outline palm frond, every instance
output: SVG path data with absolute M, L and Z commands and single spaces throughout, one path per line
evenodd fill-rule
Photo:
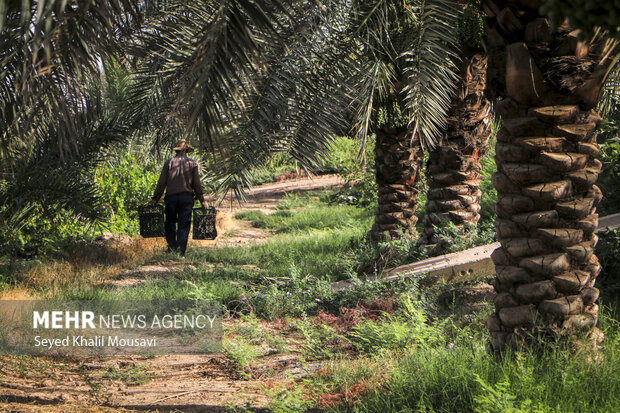
M 249 176 L 252 170 L 262 166 L 273 153 L 286 152 L 299 162 L 303 168 L 312 168 L 319 155 L 327 150 L 330 140 L 335 133 L 345 133 L 344 113 L 346 109 L 345 96 L 348 90 L 341 80 L 352 76 L 349 72 L 353 65 L 354 54 L 349 47 L 350 42 L 346 34 L 346 9 L 330 7 L 326 9 L 312 8 L 305 10 L 305 17 L 299 26 L 279 32 L 280 43 L 267 50 L 264 73 L 256 80 L 254 92 L 247 97 L 248 111 L 241 113 L 230 130 L 226 143 L 227 150 L 220 163 L 222 190 L 232 189 L 242 197 L 242 188 L 251 185 Z
M 81 111 L 84 105 L 83 91 L 81 86 L 84 76 L 97 72 L 103 56 L 109 54 L 122 54 L 124 40 L 129 36 L 130 31 L 140 20 L 134 2 L 127 0 L 114 0 L 103 3 L 90 1 L 82 2 L 69 2 L 61 0 L 37 1 L 14 0 L 3 3 L 4 7 L 0 12 L 0 19 L 3 23 L 0 36 L 0 60 L 3 69 L 0 75 L 0 154 L 5 168 L 10 168 L 14 157 L 45 137 L 45 130 L 37 125 L 42 118 L 53 119 L 58 131 L 57 135 L 60 160 L 70 161 L 76 154 L 76 131 L 73 120 L 75 113 Z
M 375 108 L 375 102 L 381 102 L 387 100 L 390 93 L 390 88 L 396 81 L 396 74 L 394 66 L 382 60 L 377 59 L 373 61 L 368 61 L 362 64 L 355 78 L 353 87 L 354 95 L 351 99 L 351 104 L 354 114 L 352 134 L 359 142 L 359 146 L 358 157 L 361 159 L 365 154 L 365 150 L 367 143 L 368 134 L 371 129 L 373 118 L 373 112 Z
M 405 75 L 403 92 L 406 107 L 409 111 L 409 126 L 420 138 L 422 145 L 430 148 L 434 147 L 445 124 L 445 119 L 458 79 L 454 62 L 459 58 L 455 47 L 455 29 L 459 11 L 453 2 L 448 0 L 417 0 L 410 2 L 410 6 L 406 9 L 412 24 L 412 46 L 399 57 Z

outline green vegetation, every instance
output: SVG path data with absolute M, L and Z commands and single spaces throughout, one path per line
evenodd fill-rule
M 610 214 L 620 212 L 620 131 L 616 130 L 613 134 L 607 135 L 608 137 L 601 146 L 601 158 L 603 165 L 598 183 L 597 183 L 605 195 L 598 209 L 600 217 Z
M 488 335 L 485 322 L 492 309 L 489 301 L 471 298 L 480 283 L 490 281 L 475 274 L 470 279 L 451 283 L 433 283 L 421 276 L 388 281 L 362 277 L 384 267 L 423 258 L 431 254 L 407 239 L 372 246 L 365 242 L 365 235 L 372 222 L 374 205 L 352 205 L 338 196 L 350 188 L 287 195 L 272 215 L 248 211 L 236 217 L 273 232 L 265 243 L 250 246 L 190 249 L 187 258 L 189 266 L 171 278 L 149 278 L 134 286 L 116 288 L 94 284 L 86 280 L 39 289 L 48 298 L 93 300 L 176 299 L 220 299 L 226 315 L 236 321 L 225 330 L 223 349 L 238 379 L 257 379 L 277 374 L 262 361 L 271 354 L 291 352 L 299 356 L 302 364 L 324 363 L 320 370 L 309 369 L 307 377 L 270 391 L 272 411 L 301 411 L 315 407 L 343 411 L 529 412 L 590 411 L 614 411 L 620 408 L 620 376 L 615 367 L 619 361 L 619 329 L 613 297 L 603 292 L 600 326 L 607 337 L 598 355 L 593 358 L 587 349 L 577 350 L 552 345 L 527 353 L 508 354 L 499 360 L 487 352 Z M 606 271 L 600 280 L 610 292 L 617 281 L 614 257 L 620 252 L 619 231 L 602 232 L 598 253 Z M 466 236 L 458 236 L 449 225 L 442 229 L 444 238 L 454 241 L 444 246 L 448 252 L 490 241 L 493 234 L 490 217 Z M 141 365 L 125 368 L 111 367 L 100 376 L 135 386 L 149 381 L 153 376 Z M 14 285 L 15 269 L 2 267 L 3 281 L 8 286 Z M 332 282 L 346 280 L 349 287 L 334 291 Z M 485 181 L 490 179 L 493 164 L 485 163 Z M 163 260 L 175 257 L 157 251 L 153 258 Z M 86 273 L 74 272 L 73 277 L 86 277 Z M 92 386 L 102 386 L 91 376 Z M 93 251 L 89 256 L 94 259 L 100 253 Z
M 138 232 L 137 208 L 149 201 L 155 188 L 163 160 L 155 159 L 145 154 L 141 156 L 129 152 L 123 155 L 117 155 L 108 159 L 95 173 L 96 186 L 105 197 L 104 204 L 110 211 L 110 217 L 106 227 L 110 231 L 116 233 L 126 233 L 135 236 Z
M 147 371 L 145 365 L 130 365 L 123 368 L 109 367 L 102 377 L 114 380 L 119 380 L 129 386 L 137 386 L 148 382 L 153 378 L 153 374 Z
M 285 386 L 271 392 L 273 411 L 302 411 L 313 408 L 341 411 L 525 412 L 620 411 L 620 324 L 618 320 L 620 229 L 601 232 L 597 253 L 602 261 L 600 326 L 607 338 L 595 352 L 586 342 L 570 347 L 546 341 L 525 351 L 495 357 L 487 351 L 488 336 L 485 321 L 491 311 L 489 280 L 477 274 L 450 283 L 422 275 L 387 281 L 378 277 L 385 268 L 494 241 L 494 147 L 483 161 L 481 221 L 462 235 L 451 222 L 440 225 L 436 249 L 421 248 L 413 238 L 370 245 L 365 239 L 377 206 L 372 130 L 408 127 L 425 148 L 438 140 L 456 77 L 451 63 L 459 45 L 477 46 L 484 31 L 483 16 L 471 0 L 464 13 L 451 1 L 346 2 L 318 7 L 307 2 L 288 2 L 284 11 L 278 2 L 231 2 L 225 8 L 212 1 L 163 1 L 146 8 L 115 0 L 109 4 L 11 1 L 0 8 L 4 72 L 0 96 L 2 135 L 0 154 L 0 288 L 3 297 L 87 300 L 189 299 L 221 301 L 226 319 L 223 349 L 235 379 L 276 378 Z M 93 242 L 102 229 L 127 236 L 137 234 L 137 207 L 150 199 L 164 155 L 178 137 L 186 137 L 203 150 L 194 152 L 206 175 L 204 187 L 236 188 L 302 176 L 306 173 L 339 173 L 347 182 L 342 188 L 286 196 L 272 215 L 252 210 L 235 216 L 270 234 L 264 244 L 191 249 L 179 271 L 121 285 L 123 274 L 147 262 L 179 260 L 179 255 L 161 253 L 159 241 L 126 238 L 127 244 Z M 620 145 L 617 103 L 601 134 L 601 186 L 606 197 L 597 210 L 601 215 L 620 211 Z M 60 369 L 55 358 L 5 357 L 1 371 L 48 388 L 41 370 L 54 370 L 54 384 L 79 362 L 71 359 Z M 597 24 L 617 32 L 615 2 L 572 1 L 570 20 L 585 33 Z M 147 365 L 130 362 L 91 373 L 75 367 L 95 393 L 102 387 L 96 378 L 138 386 L 154 378 Z M 293 353 L 305 372 L 288 380 L 263 365 L 271 354 Z M 542 8 L 556 23 L 565 17 L 561 2 L 548 0 Z M 424 219 L 425 183 L 420 182 L 419 227 Z M 350 132 L 366 144 L 359 155 L 357 140 L 332 135 Z M 574 62 L 560 62 L 568 73 Z M 618 96 L 615 86 L 604 93 Z
M 601 361 L 592 360 L 588 351 L 575 353 L 567 349 L 547 348 L 538 353 L 525 354 L 521 353 L 507 354 L 500 360 L 494 359 L 478 341 L 458 342 L 448 348 L 410 349 L 393 361 L 393 368 L 383 389 L 371 389 L 343 409 L 348 411 L 371 412 L 387 411 L 486 412 L 576 412 L 584 410 L 601 412 L 616 411 L 620 408 L 620 374 L 615 367 L 620 351 L 617 326 L 607 331 L 609 345 L 600 353 Z M 331 385 L 340 378 L 334 376 Z

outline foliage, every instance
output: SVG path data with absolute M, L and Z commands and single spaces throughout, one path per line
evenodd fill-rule
M 355 177 L 363 173 L 365 169 L 372 169 L 374 166 L 374 139 L 368 139 L 364 146 L 360 148 L 360 143 L 348 137 L 341 137 L 333 140 L 330 145 L 329 150 L 320 160 L 320 171 L 327 173 L 336 173 L 348 181 L 356 179 Z
M 375 128 L 380 129 L 393 129 L 406 127 L 409 120 L 402 102 L 400 102 L 397 98 L 393 97 L 392 98 L 377 108 L 375 123 Z
M 413 302 L 410 295 L 405 295 L 401 298 L 403 310 L 399 316 L 386 315 L 379 321 L 365 320 L 354 326 L 350 334 L 350 339 L 359 351 L 370 353 L 403 348 L 413 344 L 421 347 L 432 345 L 439 336 L 438 332 L 427 324 L 428 320 L 418 303 Z
M 40 203 L 33 203 L 29 205 L 30 212 L 19 219 L 19 223 L 12 226 L 10 222 L 0 226 L 0 256 L 27 257 L 61 252 L 66 247 L 70 245 L 74 240 L 90 238 L 93 232 L 92 224 L 82 219 L 76 217 L 69 211 L 61 210 L 47 211 L 44 205 Z M 5 211 L 0 206 L 0 214 Z
M 126 37 L 139 21 L 137 6 L 124 0 L 113 0 L 104 4 L 79 3 L 68 6 L 65 1 L 55 0 L 40 3 L 23 0 L 3 2 L 0 11 L 0 30 L 3 41 L 0 53 L 3 62 L 2 83 L 0 90 L 0 158 L 2 162 L 2 172 L 8 172 L 13 163 L 29 152 L 31 147 L 49 141 L 58 148 L 59 162 L 64 163 L 76 158 L 82 137 L 81 129 L 89 129 L 95 117 L 82 115 L 93 113 L 90 105 L 97 105 L 89 98 L 92 76 L 97 75 L 99 64 L 108 57 L 122 54 Z
M 492 183 L 492 175 L 496 172 L 497 168 L 494 157 L 495 155 L 495 148 L 496 140 L 494 137 L 489 143 L 489 151 L 482 160 L 482 169 L 481 171 L 482 179 L 480 183 L 480 188 L 482 195 L 480 202 L 481 209 L 480 212 L 480 223 L 485 222 L 493 222 L 495 219 L 495 213 L 494 206 L 497 202 L 497 192 Z M 494 123 L 494 129 L 498 130 L 497 123 Z
M 111 79 L 104 74 L 115 69 L 106 62 L 125 51 L 123 41 L 139 20 L 137 10 L 131 2 L 114 0 L 104 5 L 77 4 L 71 7 L 62 1 L 33 2 L 15 1 L 4 3 L 0 10 L 0 27 L 3 41 L 0 53 L 3 63 L 0 93 L 0 179 L 2 183 L 0 194 L 0 225 L 12 232 L 19 232 L 27 225 L 30 233 L 36 229 L 28 224 L 34 219 L 65 221 L 69 215 L 80 221 L 79 225 L 84 226 L 101 221 L 105 216 L 105 210 L 101 207 L 99 195 L 93 186 L 92 171 L 101 159 L 102 151 L 128 138 L 134 119 L 125 104 L 114 106 L 108 94 Z M 47 237 L 44 229 L 32 238 Z
M 375 163 L 374 150 L 375 140 L 373 136 L 365 140 L 363 151 L 357 153 L 361 156 L 355 157 L 353 156 L 351 143 L 348 143 L 349 149 L 347 156 L 342 158 L 338 165 L 337 173 L 345 180 L 345 184 L 337 190 L 329 191 L 320 198 L 330 204 L 347 205 L 354 205 L 367 208 L 374 209 L 377 201 L 377 187 L 375 177 Z M 362 161 L 361 165 L 358 159 Z
M 107 76 L 102 79 L 92 74 L 85 79 L 80 92 L 83 103 L 78 111 L 72 115 L 71 126 L 74 142 L 70 142 L 71 154 L 56 141 L 66 139 L 56 120 L 38 119 L 38 128 L 45 133 L 45 137 L 32 143 L 32 147 L 16 154 L 11 159 L 11 170 L 10 179 L 0 181 L 0 221 L 7 234 L 1 234 L 12 249 L 21 254 L 39 252 L 47 249 L 44 240 L 52 244 L 69 237 L 72 230 L 76 238 L 83 237 L 93 225 L 105 221 L 109 212 L 103 205 L 103 196 L 93 179 L 97 167 L 103 160 L 106 153 L 129 138 L 132 121 L 120 96 L 128 75 L 121 67 L 106 64 Z
M 365 172 L 358 174 L 356 179 L 347 182 L 340 188 L 326 194 L 321 198 L 330 204 L 345 205 L 352 205 L 374 210 L 377 204 L 377 188 L 374 170 L 366 170 Z
M 24 256 L 29 256 L 37 254 L 58 253 L 76 240 L 92 238 L 97 229 L 104 228 L 115 233 L 136 234 L 138 229 L 137 209 L 139 205 L 145 204 L 152 194 L 159 174 L 160 163 L 148 156 L 136 156 L 127 147 L 122 147 L 104 158 L 104 162 L 92 172 L 94 177 L 89 179 L 98 202 L 107 212 L 96 227 L 90 220 L 75 215 L 74 211 L 63 208 L 55 208 L 46 203 L 36 201 L 29 204 L 29 213 L 22 217 L 13 225 L 9 223 L 0 230 L 0 239 L 4 240 L 0 248 L 0 253 Z M 11 216 L 7 206 L 0 206 L 0 216 L 5 212 L 7 218 Z M 70 194 L 66 194 L 74 200 Z
M 371 217 L 371 212 L 367 210 L 353 207 L 348 205 L 340 205 L 327 208 L 323 205 L 309 206 L 295 213 L 282 209 L 272 214 L 266 215 L 259 211 L 250 211 L 237 214 L 235 218 L 246 219 L 250 219 L 255 227 L 275 229 L 279 232 L 283 232 L 288 233 L 298 231 L 306 231 L 312 229 L 320 230 L 330 228 L 352 228 Z
M 615 367 L 620 353 L 617 326 L 606 330 L 608 344 L 601 352 L 599 361 L 592 360 L 590 351 L 573 351 L 550 346 L 539 352 L 524 354 L 507 354 L 498 360 L 489 354 L 479 341 L 456 341 L 453 346 L 409 349 L 403 356 L 395 352 L 387 382 L 383 386 L 386 390 L 370 391 L 355 403 L 344 405 L 337 410 L 358 412 L 419 411 L 452 412 L 457 411 L 495 412 L 520 411 L 571 412 L 586 409 L 594 411 L 616 411 L 620 406 L 620 375 Z
M 95 181 L 98 188 L 103 195 L 105 206 L 110 210 L 110 218 L 107 224 L 108 229 L 115 233 L 124 233 L 135 235 L 138 231 L 138 207 L 147 203 L 150 199 L 155 188 L 162 163 L 145 156 L 137 156 L 129 152 L 112 157 L 109 157 L 97 171 L 95 175 Z
M 439 240 L 437 245 L 441 253 L 450 253 L 465 250 L 467 249 L 492 243 L 496 241 L 495 227 L 492 221 L 481 221 L 475 226 L 468 226 L 464 228 L 464 231 L 457 227 L 452 221 L 446 220 L 440 225 L 435 227 L 436 235 Z
M 292 326 L 301 333 L 304 339 L 303 346 L 304 355 L 309 359 L 324 359 L 332 356 L 340 349 L 335 347 L 341 347 L 340 341 L 342 337 L 337 333 L 336 328 L 325 323 L 313 323 L 306 318 L 302 318 L 298 321 L 295 321 Z M 339 343 L 340 346 L 334 346 Z
M 456 56 L 454 32 L 452 28 L 456 26 L 458 11 L 453 2 L 443 1 L 412 1 L 402 2 L 385 1 L 374 4 L 360 2 L 358 12 L 365 23 L 360 30 L 360 40 L 365 49 L 356 85 L 355 112 L 355 134 L 364 142 L 368 132 L 382 126 L 390 128 L 407 125 L 419 136 L 424 145 L 432 147 L 436 143 L 454 89 L 456 77 L 452 60 Z
M 129 386 L 137 386 L 149 382 L 153 378 L 154 374 L 151 372 L 145 371 L 145 365 L 131 365 L 123 369 L 118 369 L 115 367 L 109 367 L 102 377 L 114 380 L 118 380 Z
M 248 366 L 250 360 L 258 356 L 259 354 L 258 350 L 253 346 L 246 341 L 237 337 L 235 341 L 225 341 L 223 345 L 224 351 L 227 357 L 237 364 L 238 369 L 241 370 Z
M 268 159 L 262 167 L 254 169 L 248 174 L 248 178 L 252 185 L 259 185 L 271 182 L 275 182 L 278 177 L 291 172 L 297 172 L 295 162 L 286 153 L 276 153 Z
M 475 374 L 475 379 L 481 388 L 481 392 L 473 397 L 475 413 L 499 413 L 503 412 L 520 413 L 543 413 L 549 411 L 549 407 L 539 404 L 536 407 L 532 406 L 532 401 L 528 398 L 518 404 L 518 408 L 515 404 L 517 397 L 509 392 L 510 383 L 506 381 L 499 382 L 492 386 Z
M 480 1 L 472 1 L 468 1 L 463 13 L 457 21 L 457 27 L 460 43 L 463 47 L 480 48 L 482 38 L 484 34 L 484 26 L 483 22 L 484 14 L 480 8 Z

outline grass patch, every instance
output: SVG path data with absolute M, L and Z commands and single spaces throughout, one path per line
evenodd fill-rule
M 189 256 L 193 260 L 230 265 L 254 265 L 264 270 L 266 276 L 273 278 L 290 278 L 296 274 L 333 281 L 349 278 L 353 271 L 353 250 L 362 243 L 366 232 L 364 228 L 354 227 L 347 229 L 329 229 L 314 231 L 303 236 L 285 234 L 271 238 L 268 242 L 243 248 L 227 247 L 216 249 L 193 250 Z
M 146 371 L 146 367 L 143 365 L 134 365 L 123 369 L 110 366 L 102 376 L 102 377 L 114 380 L 118 380 L 129 386 L 137 386 L 148 382 L 153 378 L 153 373 Z
M 273 229 L 277 232 L 289 233 L 298 232 L 306 232 L 314 230 L 352 228 L 361 226 L 365 228 L 370 226 L 375 212 L 368 209 L 347 205 L 341 205 L 329 206 L 324 204 L 306 206 L 302 210 L 294 212 L 287 209 L 282 209 L 272 214 L 266 215 L 260 211 L 249 211 L 236 214 L 235 218 L 250 221 L 254 227 Z
M 605 346 L 595 358 L 590 349 L 572 350 L 550 344 L 536 351 L 507 354 L 499 359 L 488 353 L 484 345 L 486 339 L 471 340 L 464 336 L 444 336 L 439 345 L 412 346 L 380 353 L 378 357 L 365 357 L 355 361 L 339 360 L 312 377 L 306 384 L 307 391 L 316 402 L 316 407 L 331 408 L 335 411 L 366 412 L 404 411 L 463 412 L 568 412 L 591 411 L 599 412 L 620 411 L 620 372 L 617 368 L 620 356 L 619 323 L 609 317 L 609 309 L 602 311 L 600 324 L 607 337 Z M 455 341 L 450 345 L 443 345 L 445 339 Z M 392 346 L 392 341 L 385 348 Z

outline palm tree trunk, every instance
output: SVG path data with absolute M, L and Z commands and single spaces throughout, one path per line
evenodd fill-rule
M 443 220 L 449 220 L 462 230 L 467 224 L 474 225 L 478 222 L 480 207 L 479 202 L 482 194 L 479 188 L 481 179 L 481 160 L 488 150 L 488 142 L 491 135 L 492 116 L 490 103 L 485 96 L 487 59 L 483 53 L 472 53 L 468 56 L 463 56 L 460 73 L 460 82 L 458 93 L 454 98 L 448 115 L 446 132 L 443 140 L 430 154 L 427 166 L 427 173 L 429 180 L 428 200 L 426 206 L 427 217 L 424 222 L 425 227 L 421 242 L 428 244 L 436 244 L 438 240 L 435 235 L 435 226 L 441 225 Z
M 497 138 L 496 159 L 498 171 L 493 177 L 493 183 L 498 192 L 496 230 L 501 246 L 491 255 L 496 267 L 495 288 L 498 294 L 495 299 L 495 313 L 488 321 L 493 349 L 501 350 L 509 344 L 525 345 L 532 333 L 567 338 L 589 332 L 594 338 L 602 336 L 596 327 L 598 307 L 595 302 L 600 292 L 593 286 L 601 268 L 593 250 L 598 238 L 594 233 L 597 226 L 596 206 L 603 196 L 595 183 L 601 167 L 594 131 L 600 119 L 593 109 L 598 99 L 611 60 L 610 53 L 614 45 L 601 38 L 593 42 L 585 43 L 578 41 L 576 33 L 564 24 L 552 33 L 546 18 L 540 16 L 537 11 L 540 1 L 514 1 L 484 0 L 482 6 L 487 16 L 486 43 L 489 54 L 489 84 L 503 99 L 495 108 L 504 121 Z
M 416 186 L 420 178 L 420 174 L 423 163 L 423 151 L 418 139 L 412 139 L 412 134 L 405 126 L 391 129 L 381 129 L 377 131 L 376 136 L 375 156 L 376 178 L 378 189 L 378 206 L 375 216 L 375 221 L 368 235 L 371 240 L 376 241 L 384 239 L 397 239 L 403 236 L 409 237 L 415 235 L 417 218 L 415 214 L 417 207 L 418 190 Z

